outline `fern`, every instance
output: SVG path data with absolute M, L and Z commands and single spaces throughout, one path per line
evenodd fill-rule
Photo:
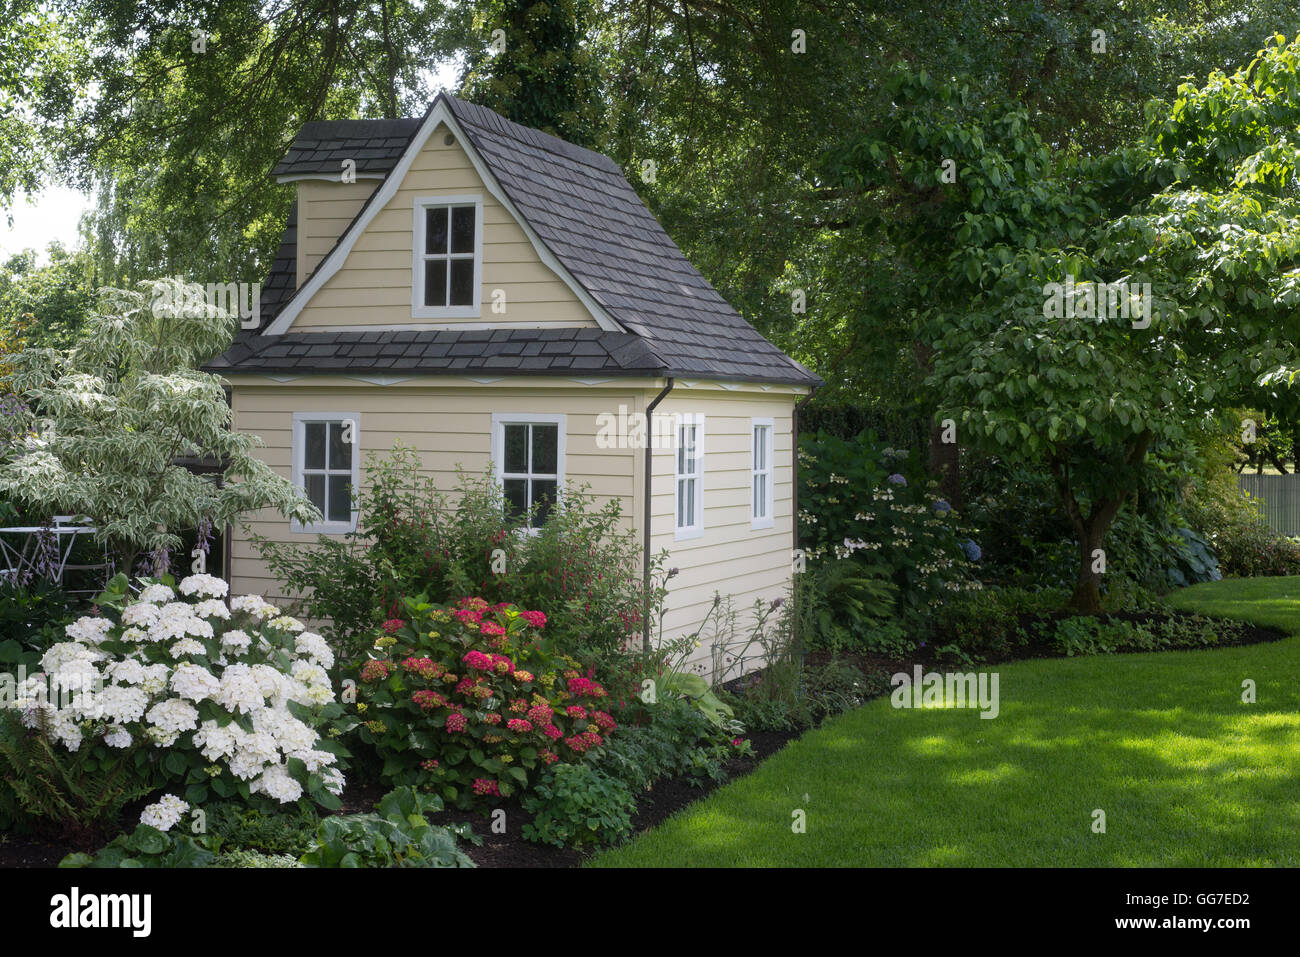
M 36 826 L 52 829 L 61 837 L 76 840 L 94 837 L 116 822 L 126 805 L 152 792 L 157 786 L 148 771 L 138 768 L 131 748 L 117 752 L 113 760 L 100 762 L 89 746 L 73 754 L 53 746 L 42 728 L 26 729 L 13 713 L 0 714 L 0 773 L 22 816 Z

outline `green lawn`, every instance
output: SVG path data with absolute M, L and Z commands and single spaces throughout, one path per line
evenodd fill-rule
M 974 709 L 902 710 L 882 698 L 826 724 L 769 759 L 754 773 L 718 791 L 630 844 L 595 858 L 593 866 L 1201 866 L 1300 865 L 1300 636 L 1265 645 L 1205 651 L 1032 661 L 1000 666 L 1000 717 L 982 720 Z M 1170 602 L 1180 608 L 1249 619 L 1300 634 L 1300 577 L 1216 582 L 1182 590 Z M 1256 682 L 1257 704 L 1242 703 L 1243 680 Z M 1106 834 L 1092 833 L 1093 809 L 1105 810 Z M 792 833 L 792 812 L 806 812 L 806 833 Z

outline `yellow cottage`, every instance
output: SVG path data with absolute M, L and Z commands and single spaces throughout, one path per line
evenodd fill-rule
M 796 505 L 793 456 L 796 407 L 821 381 L 754 331 L 686 260 L 612 160 L 443 93 L 421 119 L 328 121 L 307 124 L 273 174 L 297 189 L 296 205 L 260 301 L 256 327 L 243 330 L 230 349 L 207 366 L 231 386 L 235 428 L 263 437 L 263 460 L 304 490 L 326 518 L 317 526 L 301 527 L 269 511 L 251 515 L 250 530 L 274 540 L 306 542 L 318 534 L 343 534 L 357 527 L 349 491 L 362 479 L 362 457 L 386 455 L 397 440 L 417 449 L 428 472 L 450 488 L 457 465 L 480 471 L 491 462 L 511 505 L 524 510 L 570 482 L 589 485 L 599 499 L 618 499 L 650 555 L 666 549 L 675 568 L 663 623 L 666 637 L 695 631 L 719 591 L 741 606 L 785 595 L 790 582 Z M 286 598 L 243 531 L 235 529 L 226 552 L 232 590 Z

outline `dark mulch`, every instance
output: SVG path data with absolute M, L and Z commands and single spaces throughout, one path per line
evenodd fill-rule
M 68 854 L 73 852 L 73 848 L 66 845 L 54 844 L 20 835 L 5 834 L 0 836 L 0 868 L 54 868 Z

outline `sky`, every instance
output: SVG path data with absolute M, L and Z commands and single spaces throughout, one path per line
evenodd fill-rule
M 41 253 L 40 260 L 45 261 L 44 251 L 49 241 L 57 239 L 69 248 L 76 247 L 78 239 L 77 228 L 80 216 L 93 205 L 91 196 L 60 186 L 49 186 L 33 197 L 18 199 L 10 211 L 14 225 L 9 225 L 0 213 L 0 261 L 27 248 L 35 248 Z

